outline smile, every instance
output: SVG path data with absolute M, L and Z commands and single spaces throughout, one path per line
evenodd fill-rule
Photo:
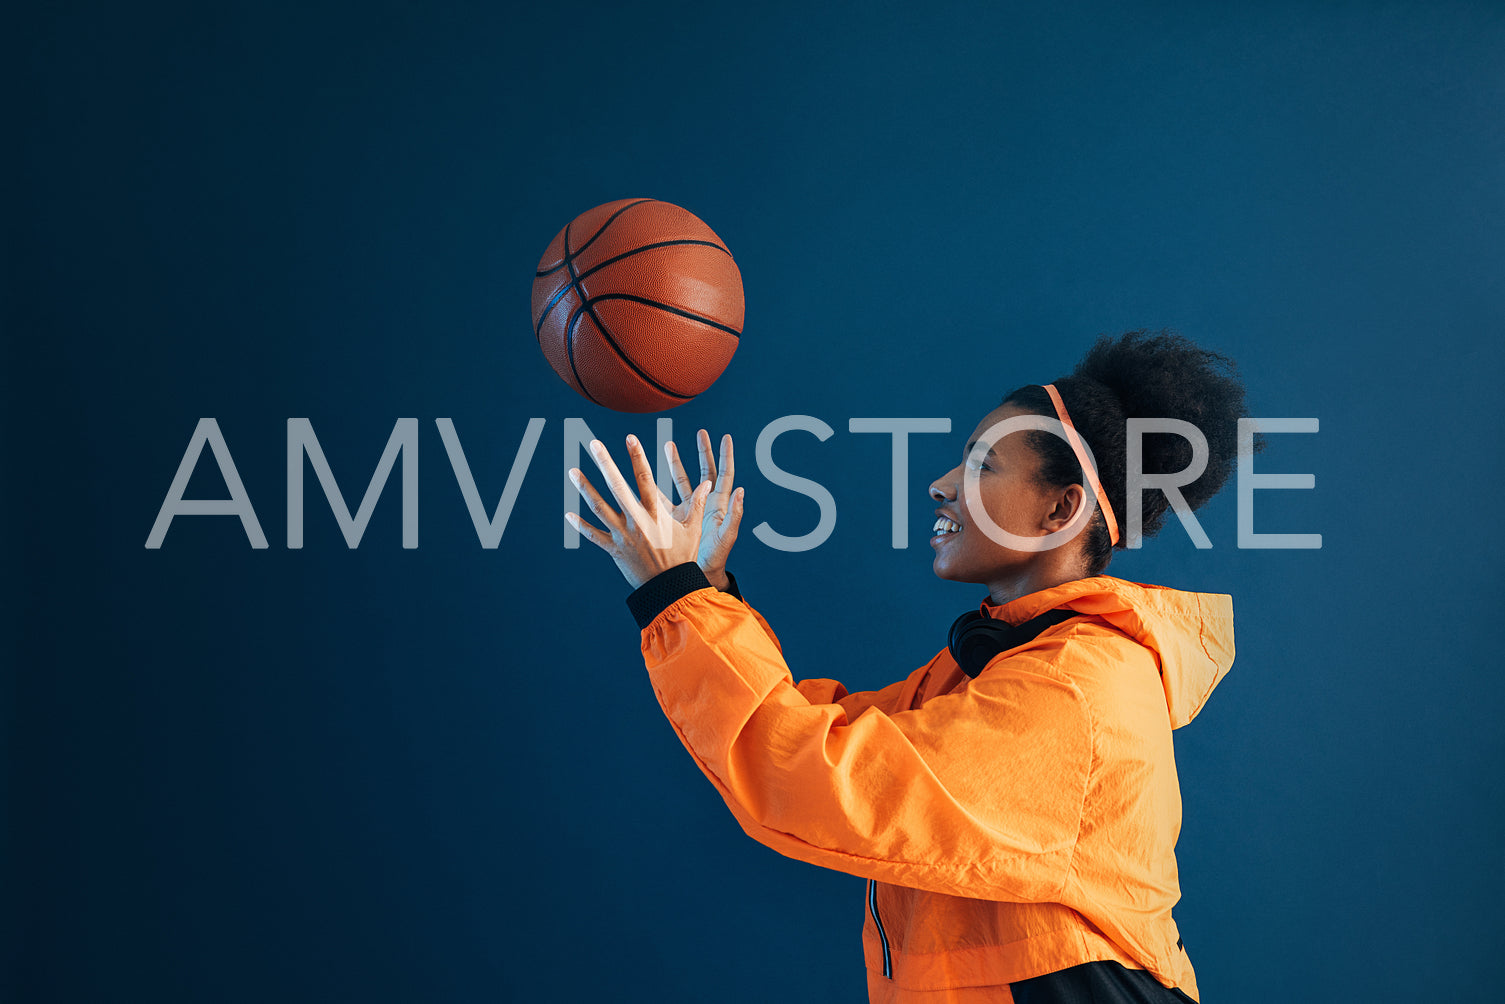
M 945 537 L 960 531 L 961 527 L 953 521 L 944 517 L 940 517 L 936 521 L 932 529 L 932 539 Z

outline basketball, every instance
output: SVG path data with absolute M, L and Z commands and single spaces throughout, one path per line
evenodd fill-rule
M 557 234 L 540 259 L 532 290 L 532 318 L 539 345 L 554 371 L 579 394 L 596 404 L 621 412 L 643 413 L 675 408 L 705 391 L 725 370 L 739 343 L 744 317 L 744 298 L 740 272 L 725 244 L 704 222 L 682 207 L 652 199 L 627 199 L 602 204 L 579 215 Z

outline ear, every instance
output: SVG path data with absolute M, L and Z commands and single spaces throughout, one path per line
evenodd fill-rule
M 1061 490 L 1056 496 L 1051 507 L 1046 513 L 1040 526 L 1047 532 L 1054 532 L 1064 529 L 1078 514 L 1087 501 L 1085 490 L 1081 484 L 1072 484 Z

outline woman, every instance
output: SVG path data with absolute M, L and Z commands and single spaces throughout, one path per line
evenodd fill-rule
M 1125 525 L 1129 418 L 1173 418 L 1197 426 L 1208 446 L 1204 473 L 1179 490 L 1192 510 L 1216 494 L 1233 468 L 1243 393 L 1230 361 L 1175 334 L 1141 332 L 1100 340 L 1071 374 L 1050 384 L 1021 386 L 977 424 L 960 464 L 929 485 L 936 507 L 934 572 L 942 578 L 987 585 L 988 598 L 954 624 L 948 647 L 906 678 L 878 691 L 850 694 L 833 679 L 793 680 L 772 630 L 743 600 L 725 564 L 743 514 L 743 489 L 733 490 L 731 437 L 723 437 L 718 478 L 705 431 L 700 432 L 702 484 L 692 489 L 671 444 L 667 452 L 683 502 L 673 508 L 658 490 L 640 444 L 627 438 L 638 489 L 634 494 L 599 441 L 589 448 L 622 512 L 610 507 L 577 469 L 569 474 L 606 531 L 567 517 L 585 536 L 610 554 L 635 590 L 627 601 L 642 630 L 642 651 L 658 700 L 683 742 L 748 834 L 785 855 L 868 878 L 864 947 L 872 1002 L 1167 1002 L 1199 999 L 1194 974 L 1170 911 L 1180 894 L 1173 850 L 1181 822 L 1171 731 L 1193 718 L 1233 660 L 1231 598 L 1126 582 L 1102 573 L 1131 533 L 1155 534 L 1170 508 L 1165 493 L 1144 491 L 1141 528 Z M 1144 436 L 1143 473 L 1175 474 L 1192 466 L 1192 445 L 1179 435 Z

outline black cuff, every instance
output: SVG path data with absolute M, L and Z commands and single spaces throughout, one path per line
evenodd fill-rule
M 728 582 L 728 587 L 724 591 L 745 603 L 745 599 L 740 592 L 734 576 L 728 571 L 725 572 Z
M 626 602 L 640 629 L 646 629 L 663 610 L 684 596 L 700 589 L 713 588 L 696 561 L 689 561 L 673 567 L 656 575 L 628 595 Z

